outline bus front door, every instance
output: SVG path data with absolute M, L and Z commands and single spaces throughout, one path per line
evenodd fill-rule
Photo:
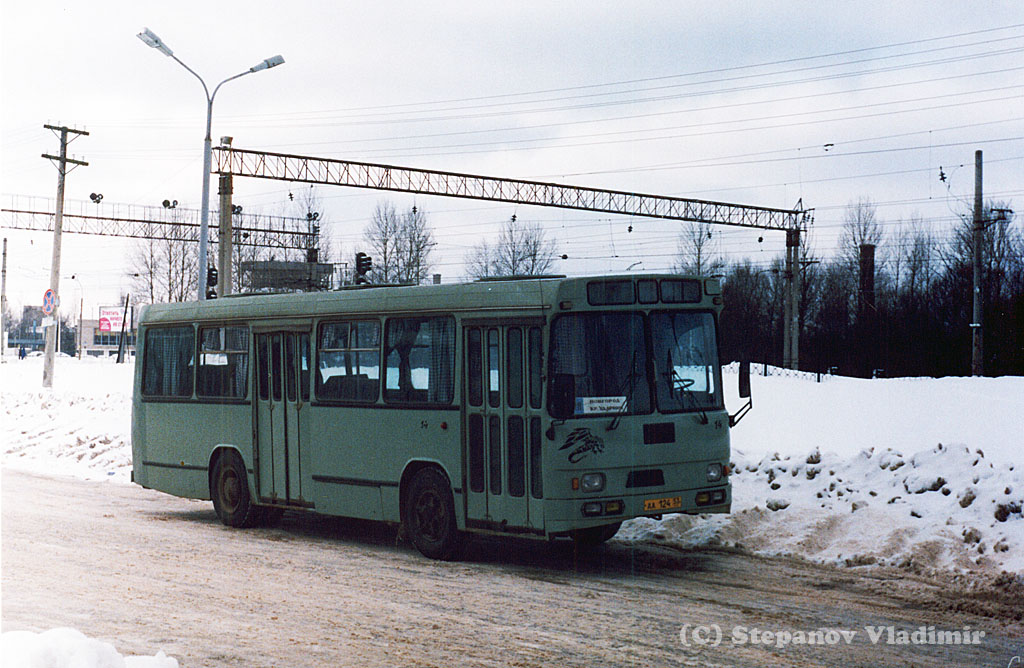
M 540 355 L 540 328 L 501 324 L 464 327 L 466 359 L 465 389 L 466 427 L 464 440 L 466 478 L 464 482 L 467 522 L 477 521 L 493 528 L 543 530 L 542 506 L 535 500 L 540 498 L 540 402 L 539 395 Z
M 310 345 L 308 332 L 275 332 L 256 334 L 258 389 L 256 408 L 256 422 L 258 473 L 257 477 L 258 493 L 262 501 L 306 505 L 303 498 L 302 479 L 303 443 L 307 427 L 309 393 Z

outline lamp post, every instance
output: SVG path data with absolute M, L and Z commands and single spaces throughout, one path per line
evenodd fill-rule
M 83 333 L 82 319 L 84 308 L 84 290 L 81 283 L 76 274 L 72 274 L 69 278 L 77 283 L 80 294 L 80 310 L 77 331 L 77 356 L 80 361 L 82 355 Z M 102 199 L 102 195 L 98 196 Z
M 221 81 L 214 89 L 212 95 L 203 78 L 173 54 L 172 50 L 155 34 L 147 28 L 136 36 L 147 45 L 157 49 L 174 60 L 199 80 L 204 89 L 207 101 L 207 109 L 206 132 L 204 142 L 204 151 L 199 252 L 198 299 L 206 300 L 206 282 L 208 231 L 208 215 L 212 153 L 211 130 L 213 101 L 218 90 L 225 83 L 249 74 L 274 67 L 285 62 L 281 55 L 272 56 L 245 71 Z

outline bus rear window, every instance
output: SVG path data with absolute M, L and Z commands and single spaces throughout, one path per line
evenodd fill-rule
M 142 388 L 142 395 L 146 397 L 190 397 L 192 393 L 194 362 L 194 347 L 193 330 L 191 326 L 156 328 L 147 330 L 144 342 L 144 350 Z

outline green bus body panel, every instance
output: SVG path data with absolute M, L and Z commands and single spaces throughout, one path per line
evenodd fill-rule
M 589 306 L 586 283 L 595 280 L 680 278 L 679 275 L 537 279 L 434 286 L 386 287 L 318 293 L 239 296 L 201 302 L 152 305 L 142 308 L 132 418 L 133 480 L 142 486 L 189 498 L 210 499 L 208 464 L 217 447 L 238 450 L 248 471 L 251 496 L 259 503 L 278 503 L 326 514 L 393 522 L 400 522 L 400 483 L 407 467 L 429 463 L 439 466 L 451 480 L 459 528 L 502 530 L 547 536 L 652 513 L 643 509 L 645 499 L 681 497 L 681 505 L 671 512 L 727 512 L 732 499 L 727 478 L 712 485 L 704 480 L 707 463 L 729 463 L 728 415 L 723 411 L 707 411 L 708 423 L 702 425 L 697 413 L 624 415 L 611 430 L 609 415 L 552 420 L 546 410 L 549 331 L 552 316 L 563 313 L 680 308 L 721 312 L 720 298 L 714 293 L 693 304 L 635 304 L 628 306 Z M 454 400 L 447 406 L 336 404 L 319 401 L 310 387 L 310 401 L 290 405 L 288 431 L 299 439 L 288 443 L 288 471 L 278 470 L 285 456 L 267 443 L 256 385 L 257 333 L 307 332 L 311 341 L 310 377 L 317 373 L 317 328 L 321 322 L 411 315 L 449 315 L 455 318 Z M 541 498 L 532 493 L 529 438 L 527 434 L 525 495 L 511 498 L 506 488 L 466 516 L 468 491 L 467 414 L 490 414 L 466 405 L 464 331 L 466 327 L 540 327 L 543 349 L 542 410 L 525 407 L 500 414 L 540 418 Z M 203 403 L 192 398 L 181 400 L 144 399 L 140 396 L 146 331 L 154 326 L 194 324 L 202 325 L 243 324 L 250 328 L 248 393 L 244 402 Z M 583 518 L 580 507 L 590 501 L 623 501 L 622 515 Z M 572 489 L 572 480 L 588 472 L 604 472 L 607 482 L 603 491 L 591 494 Z M 631 471 L 660 470 L 665 484 L 647 488 L 626 486 Z M 671 443 L 644 443 L 644 424 L 671 424 L 675 435 Z M 569 459 L 575 447 L 564 447 L 570 434 L 582 428 L 601 444 Z M 711 506 L 696 506 L 697 492 L 724 488 L 724 502 Z M 292 490 L 288 499 L 282 489 Z

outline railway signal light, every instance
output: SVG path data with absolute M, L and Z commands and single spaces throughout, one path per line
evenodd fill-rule
M 355 282 L 358 284 L 368 283 L 367 275 L 372 269 L 372 258 L 364 252 L 357 252 L 355 260 L 355 268 L 356 272 Z

